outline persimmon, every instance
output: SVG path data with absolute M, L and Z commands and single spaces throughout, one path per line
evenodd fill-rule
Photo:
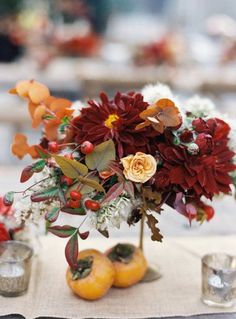
M 118 244 L 106 252 L 106 254 L 113 264 L 115 269 L 115 277 L 114 281 L 113 286 L 123 288 L 129 287 L 139 282 L 144 276 L 146 272 L 147 268 L 147 262 L 143 253 L 142 250 L 133 245 L 129 244 Z
M 88 249 L 80 252 L 78 256 L 78 268 L 75 272 L 68 268 L 66 275 L 67 283 L 70 288 L 75 294 L 84 299 L 91 300 L 96 300 L 104 296 L 108 291 L 111 287 L 113 283 L 115 275 L 115 271 L 112 262 L 103 254 L 96 250 L 92 249 Z

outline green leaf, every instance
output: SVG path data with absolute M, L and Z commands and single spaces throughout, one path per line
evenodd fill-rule
M 44 190 L 40 192 L 37 192 L 31 195 L 31 197 L 30 197 L 32 202 L 37 202 L 44 201 L 50 199 L 51 199 L 58 196 L 58 192 L 59 190 L 57 186 L 55 186 Z
M 68 116 L 66 116 L 62 118 L 61 121 L 63 124 L 67 124 L 67 126 L 70 122 L 70 120 Z
M 66 259 L 68 263 L 72 270 L 76 270 L 78 267 L 77 261 L 78 257 L 78 236 L 77 232 L 73 234 L 69 240 L 65 248 L 65 253 Z
M 33 172 L 37 172 L 37 173 L 42 171 L 44 168 L 46 164 L 46 161 L 43 159 L 42 159 L 38 161 L 32 165 L 32 168 Z
M 43 118 L 44 120 L 48 120 L 55 119 L 55 116 L 51 115 L 44 115 Z
M 77 179 L 78 177 L 79 182 L 81 182 L 81 183 L 86 185 L 92 188 L 98 190 L 96 191 L 104 192 L 105 194 L 105 189 L 95 180 L 90 179 L 78 176 Z
M 63 134 L 64 132 L 65 134 L 66 129 L 68 126 L 68 124 L 61 124 L 58 129 L 59 133 Z
M 86 215 L 86 212 L 83 207 L 76 208 L 64 207 L 61 210 L 62 212 L 67 213 L 73 215 Z
M 53 155 L 57 164 L 58 164 L 62 171 L 64 175 L 73 179 L 79 178 L 77 177 L 81 175 L 85 175 L 88 173 L 88 169 L 87 166 L 75 160 L 73 160 L 66 158 L 62 156 L 57 155 Z
M 84 183 L 82 187 L 80 187 L 80 190 L 81 194 L 88 194 L 92 192 L 93 190 L 94 192 L 94 188 L 89 186 L 85 184 Z M 98 182 L 97 183 L 99 182 L 99 178 L 96 176 L 92 176 L 88 179 Z M 78 185 L 77 186 L 78 188 Z
M 39 145 L 35 145 L 34 147 L 40 158 L 41 157 L 43 159 L 47 159 L 51 157 L 51 155 L 44 149 Z
M 72 236 L 76 231 L 77 233 L 77 228 L 67 225 L 63 225 L 65 226 L 53 226 L 48 228 L 48 231 L 59 237 L 64 238 L 66 238 Z
M 59 215 L 60 209 L 60 207 L 54 207 L 51 211 L 46 213 L 45 215 L 45 219 L 51 223 L 55 222 L 57 219 Z
M 98 171 L 102 171 L 108 168 L 109 165 L 111 161 L 115 160 L 116 155 L 114 142 L 111 139 L 100 144 L 95 147 L 92 153 L 86 155 L 85 157 L 85 161 L 88 168 L 92 170 L 97 169 Z
M 60 200 L 63 204 L 64 205 L 66 205 L 66 201 L 67 203 L 66 199 L 65 194 L 62 188 L 60 187 L 59 186 L 58 192 L 58 196 Z
M 10 191 L 11 192 L 7 192 L 3 198 L 3 202 L 5 206 L 11 206 L 13 204 L 14 198 L 14 192 Z

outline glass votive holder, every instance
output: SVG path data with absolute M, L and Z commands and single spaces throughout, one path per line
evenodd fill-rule
M 234 304 L 234 300 L 236 297 L 236 257 L 226 254 L 217 253 L 205 255 L 202 259 L 202 301 L 206 304 L 210 306 L 215 306 L 227 308 L 228 307 L 232 307 Z
M 31 271 L 32 258 L 33 254 L 33 249 L 25 243 L 17 241 L 6 241 L 0 243 L 0 295 L 8 297 L 14 297 L 19 296 L 23 294 L 27 291 L 29 283 Z

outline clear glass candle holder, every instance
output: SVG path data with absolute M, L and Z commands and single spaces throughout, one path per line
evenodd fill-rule
M 225 254 L 215 253 L 217 254 L 213 254 L 205 255 L 202 259 L 202 301 L 206 304 L 210 306 L 215 306 L 227 308 L 228 307 L 233 307 L 236 296 L 236 257 Z
M 6 241 L 0 243 L 0 294 L 7 297 L 13 297 L 18 296 L 23 294 L 27 291 L 29 283 L 30 277 L 33 252 L 32 248 L 26 244 L 22 242 L 16 241 Z

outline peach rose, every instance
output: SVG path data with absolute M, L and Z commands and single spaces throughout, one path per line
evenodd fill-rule
M 126 178 L 126 179 L 139 183 L 144 183 L 146 182 L 155 174 L 157 166 L 157 162 L 155 158 L 151 155 L 146 154 L 141 152 L 138 152 L 134 155 L 130 155 L 121 159 L 124 168 L 123 172 Z

